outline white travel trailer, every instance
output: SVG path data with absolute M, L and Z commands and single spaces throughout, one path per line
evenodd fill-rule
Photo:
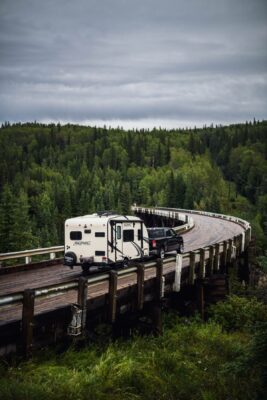
M 149 255 L 148 233 L 144 222 L 139 218 L 135 216 L 124 216 L 111 212 L 101 212 L 99 213 L 72 218 L 65 221 L 65 245 L 64 264 L 73 268 L 73 266 L 80 265 L 84 271 L 88 271 L 91 266 L 103 266 L 115 264 L 127 264 L 129 260 L 138 260 Z

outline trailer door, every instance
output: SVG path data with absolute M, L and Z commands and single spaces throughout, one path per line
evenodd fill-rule
M 120 223 L 116 223 L 115 226 L 115 261 L 119 261 L 124 259 L 123 251 L 123 247 L 122 228 L 122 224 Z

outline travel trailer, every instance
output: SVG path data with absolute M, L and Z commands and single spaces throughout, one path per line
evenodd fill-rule
M 135 216 L 131 216 L 119 215 L 113 212 L 101 212 L 73 218 L 65 220 L 65 245 L 64 264 L 72 268 L 77 265 L 80 265 L 84 271 L 88 271 L 91 266 L 104 266 L 116 264 L 127 265 L 128 261 L 142 259 L 149 255 L 148 233 L 144 222 L 139 218 Z

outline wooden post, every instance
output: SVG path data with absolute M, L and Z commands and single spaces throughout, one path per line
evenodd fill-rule
M 200 265 L 198 277 L 199 279 L 203 279 L 205 276 L 205 249 L 201 248 L 200 251 Z
M 78 283 L 78 295 L 77 302 L 80 307 L 81 307 L 82 313 L 82 331 L 84 331 L 86 326 L 86 321 L 87 303 L 88 283 L 86 277 L 80 277 Z
M 227 240 L 223 241 L 223 246 L 222 261 L 221 268 L 220 268 L 222 273 L 224 273 L 226 269 L 227 259 L 227 241 L 225 241 Z
M 217 273 L 219 269 L 219 261 L 220 249 L 220 245 L 221 244 L 217 243 L 215 245 L 215 250 L 214 265 L 214 269 L 215 273 Z
M 209 260 L 208 264 L 209 266 L 209 275 L 212 275 L 214 270 L 214 246 L 212 245 L 210 246 L 209 247 Z
M 229 245 L 227 251 L 227 256 L 226 258 L 227 266 L 230 266 L 232 258 L 232 254 L 233 240 L 231 239 L 229 239 Z
M 34 310 L 35 294 L 35 290 L 31 289 L 27 289 L 24 291 L 23 298 L 22 321 L 22 350 L 25 357 L 30 357 L 32 352 L 33 327 Z
M 193 285 L 194 284 L 195 276 L 195 252 L 191 251 L 190 254 L 190 258 L 189 275 L 189 285 Z
M 144 264 L 137 264 L 137 310 L 141 310 L 143 309 L 144 297 L 144 272 L 145 274 Z
M 117 288 L 118 276 L 117 271 L 112 270 L 110 271 L 109 286 L 109 296 L 108 294 L 109 299 L 108 318 L 109 322 L 111 322 L 111 323 L 115 322 L 116 316 L 117 293 Z
M 196 285 L 197 307 L 199 312 L 202 319 L 203 321 L 204 319 L 204 305 L 205 307 L 204 298 L 204 285 L 202 280 L 197 280 Z
M 154 330 L 156 335 L 161 335 L 162 333 L 162 317 L 161 306 L 162 288 L 163 268 L 163 260 L 161 259 L 157 259 L 156 264 L 156 279 L 155 296 L 155 300 L 153 310 Z

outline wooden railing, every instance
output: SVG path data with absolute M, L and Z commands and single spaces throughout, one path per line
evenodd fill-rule
M 36 256 L 49 254 L 50 256 L 50 260 L 52 260 L 56 258 L 56 254 L 64 252 L 64 246 L 51 246 L 53 247 L 41 248 L 34 249 L 28 250 L 19 251 L 15 252 L 3 253 L 0 254 L 0 263 L 4 261 L 24 258 L 25 260 L 25 264 L 27 264 L 31 263 L 32 259 L 32 257 Z

